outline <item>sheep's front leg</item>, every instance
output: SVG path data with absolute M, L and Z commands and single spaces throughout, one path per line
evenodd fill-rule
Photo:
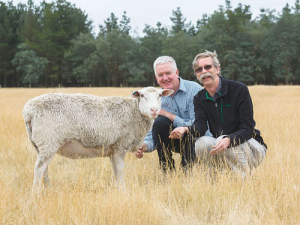
M 111 163 L 115 176 L 116 183 L 119 188 L 120 189 L 124 191 L 126 190 L 126 187 L 124 179 L 124 172 L 123 172 L 125 165 L 125 161 L 124 161 L 126 154 L 126 152 L 122 152 L 120 153 L 116 153 L 114 154 L 110 157 Z

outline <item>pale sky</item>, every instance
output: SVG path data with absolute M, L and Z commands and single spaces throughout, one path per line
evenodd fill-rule
M 219 4 L 225 6 L 225 0 L 217 0 L 205 1 L 201 0 L 197 1 L 193 0 L 153 0 L 149 1 L 137 0 L 67 0 L 67 1 L 74 4 L 88 15 L 88 18 L 93 21 L 94 30 L 92 31 L 97 34 L 99 30 L 98 26 L 105 23 L 103 21 L 110 17 L 111 12 L 115 14 L 119 22 L 121 19 L 124 11 L 126 11 L 127 15 L 130 19 L 130 23 L 133 33 L 134 29 L 139 36 L 143 36 L 143 31 L 146 23 L 152 27 L 156 27 L 157 22 L 161 22 L 163 26 L 170 28 L 172 25 L 170 18 L 172 15 L 172 11 L 180 7 L 181 11 L 187 22 L 191 21 L 193 25 L 196 25 L 197 20 L 201 18 L 204 13 L 211 15 L 219 8 Z M 276 13 L 280 13 L 286 4 L 287 2 L 290 7 L 295 5 L 296 0 L 237 0 L 231 0 L 231 5 L 233 9 L 237 7 L 240 2 L 243 5 L 250 5 L 250 10 L 252 13 L 252 19 L 259 15 L 261 8 L 270 9 L 275 9 Z M 25 3 L 28 1 L 26 0 L 13 0 L 15 6 L 19 2 Z M 42 0 L 34 0 L 35 5 L 39 5 Z M 45 0 L 48 2 L 52 2 L 52 0 Z

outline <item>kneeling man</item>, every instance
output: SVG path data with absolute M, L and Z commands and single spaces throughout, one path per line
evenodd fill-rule
M 254 128 L 255 124 L 253 117 L 253 107 L 251 97 L 248 89 L 246 85 L 242 83 L 222 78 L 220 75 L 220 64 L 216 52 L 205 51 L 194 58 L 193 65 L 194 71 L 199 81 L 204 87 L 194 98 L 195 121 L 193 125 L 189 127 L 178 127 L 171 132 L 170 138 L 178 139 L 188 133 L 198 138 L 195 144 L 195 149 L 196 155 L 201 162 L 207 162 L 214 163 L 219 159 L 229 165 L 233 171 L 234 171 L 244 178 L 252 169 L 261 163 L 265 156 L 267 147 L 260 135 L 260 131 Z M 204 136 L 207 129 L 207 120 L 213 137 Z

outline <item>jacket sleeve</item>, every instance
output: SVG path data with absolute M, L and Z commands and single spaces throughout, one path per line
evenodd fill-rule
M 253 118 L 253 109 L 252 100 L 248 89 L 246 85 L 243 85 L 243 86 L 239 95 L 238 101 L 237 104 L 237 108 L 239 116 L 239 129 L 231 134 L 227 134 L 230 139 L 230 146 L 235 146 L 243 143 L 251 138 L 252 138 L 253 132 L 254 132 L 255 122 Z

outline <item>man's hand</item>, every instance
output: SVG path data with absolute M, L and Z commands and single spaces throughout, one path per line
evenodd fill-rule
M 187 131 L 188 133 L 188 128 L 186 127 L 178 127 L 176 128 L 170 133 L 169 138 L 178 139 L 180 139 Z
M 209 153 L 214 155 L 217 154 L 218 154 L 226 150 L 228 147 L 230 143 L 230 141 L 229 137 L 226 137 L 222 139 L 214 146 L 213 147 L 212 151 Z
M 173 114 L 163 109 L 160 109 L 159 115 L 162 116 L 166 117 L 172 121 L 173 122 L 174 122 L 176 115 Z
M 146 144 L 144 142 L 141 147 L 135 152 L 135 156 L 138 158 L 143 158 L 143 153 L 148 151 L 148 148 Z

